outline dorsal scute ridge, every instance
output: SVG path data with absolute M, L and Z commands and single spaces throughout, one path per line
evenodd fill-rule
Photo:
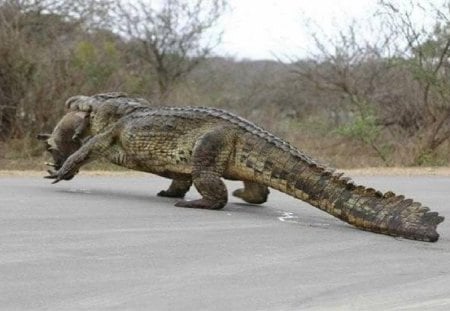
M 204 115 L 207 115 L 224 120 L 241 128 L 252 134 L 257 136 L 263 139 L 277 147 L 287 152 L 305 162 L 309 165 L 314 166 L 321 170 L 330 170 L 326 165 L 320 164 L 315 161 L 310 157 L 289 143 L 255 124 L 237 115 L 225 110 L 218 108 L 196 107 L 192 107 L 188 106 L 184 107 L 155 107 L 143 106 L 139 109 L 140 113 L 136 116 L 142 117 L 142 113 L 148 115 L 175 115 L 186 114 L 194 112 Z

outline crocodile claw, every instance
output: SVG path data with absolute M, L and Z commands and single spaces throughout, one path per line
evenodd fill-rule
M 51 183 L 54 184 L 55 184 L 62 180 L 62 178 L 60 176 L 56 175 L 47 175 L 49 176 L 45 176 L 44 178 L 49 179 L 53 179 L 55 180 Z
M 74 173 L 71 174 L 71 173 L 64 174 L 59 171 L 51 170 L 47 170 L 47 171 L 49 175 L 45 176 L 44 177 L 44 178 L 49 179 L 53 179 L 55 180 L 51 183 L 53 184 L 57 183 L 62 180 L 71 180 L 75 176 L 78 171 Z
M 49 179 L 53 179 L 55 180 L 51 183 L 54 184 L 62 180 L 63 179 L 59 176 L 57 171 L 51 170 L 47 170 L 47 171 L 49 175 L 45 176 L 44 177 L 44 178 Z

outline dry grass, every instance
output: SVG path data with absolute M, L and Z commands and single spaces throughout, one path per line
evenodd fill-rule
M 88 171 L 83 171 L 78 174 L 84 176 L 105 176 L 118 177 L 139 176 L 156 176 L 154 175 L 137 171 L 125 170 L 127 171 L 120 171 L 98 170 L 92 170 Z M 0 170 L 0 177 L 42 177 L 46 175 L 46 173 L 44 170 L 40 171 L 36 170 Z
M 341 170 L 350 176 L 450 176 L 450 167 L 370 167 L 368 168 L 349 169 Z
M 404 168 L 398 167 L 390 168 L 382 167 L 371 167 L 370 168 L 348 169 L 339 170 L 350 176 L 450 176 L 450 167 L 412 167 Z M 156 176 L 151 174 L 129 170 L 108 170 L 93 169 L 89 170 L 84 170 L 80 172 L 80 175 L 85 176 L 108 176 L 115 177 L 138 176 Z M 32 170 L 27 169 L 23 170 L 13 169 L 0 169 L 0 177 L 11 177 L 15 176 L 20 177 L 27 177 L 44 176 L 46 173 L 44 167 L 41 171 L 36 169 Z
M 12 159 L 8 158 L 0 158 L 0 171 L 4 170 L 5 171 L 45 171 L 49 168 L 44 163 L 48 161 L 53 161 L 47 156 L 40 156 L 42 157 L 19 158 Z M 88 170 L 111 171 L 125 171 L 126 169 L 112 164 L 105 161 L 99 160 L 94 162 L 83 167 L 83 170 Z

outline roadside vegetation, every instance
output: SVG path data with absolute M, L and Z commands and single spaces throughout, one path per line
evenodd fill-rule
M 213 50 L 222 40 L 216 25 L 228 7 L 225 0 L 204 1 L 164 0 L 159 7 L 151 6 L 146 0 L 120 2 L 111 0 L 0 0 L 0 168 L 43 168 L 43 148 L 35 138 L 37 133 L 50 131 L 64 112 L 64 102 L 68 97 L 79 94 L 87 95 L 110 91 L 122 91 L 151 100 L 153 105 L 208 106 L 224 108 L 243 116 L 274 132 L 316 158 L 337 167 L 350 168 L 373 166 L 447 166 L 450 155 L 450 1 L 440 8 L 424 1 L 411 1 L 409 5 L 397 6 L 397 1 L 379 1 L 378 9 L 371 20 L 364 23 L 349 21 L 348 27 L 335 34 L 323 34 L 318 27 L 309 26 L 317 47 L 304 59 L 292 55 L 290 61 L 255 61 L 218 57 Z

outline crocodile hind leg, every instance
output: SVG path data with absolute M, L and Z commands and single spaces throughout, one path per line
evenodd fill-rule
M 256 204 L 261 204 L 267 201 L 267 196 L 268 198 L 269 191 L 268 187 L 257 183 L 252 182 L 244 181 L 244 188 L 236 189 L 232 194 L 236 197 L 240 198 L 245 201 L 249 203 Z
M 220 209 L 224 207 L 228 200 L 228 196 L 226 186 L 221 178 L 227 164 L 234 142 L 234 133 L 233 129 L 218 127 L 202 136 L 196 143 L 193 150 L 192 161 L 193 166 L 192 177 L 193 183 L 197 190 L 201 194 L 202 198 L 197 200 L 189 201 L 184 200 L 176 203 L 176 206 L 193 208 L 214 209 Z
M 183 198 L 185 195 L 189 190 L 192 184 L 192 180 L 180 180 L 174 179 L 167 190 L 163 190 L 158 193 L 157 195 L 163 197 L 179 198 Z

